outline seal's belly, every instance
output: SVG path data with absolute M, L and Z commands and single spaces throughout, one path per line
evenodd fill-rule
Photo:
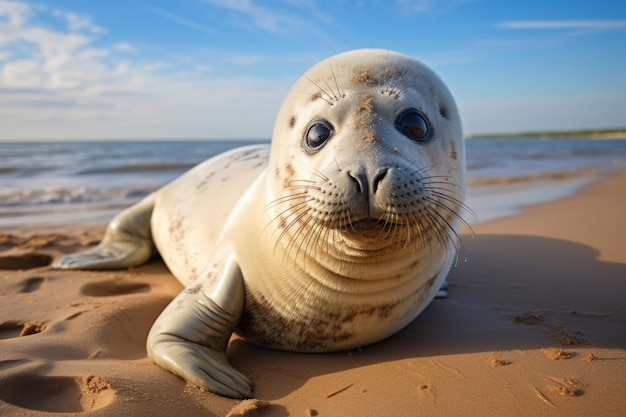
M 251 185 L 262 173 L 266 168 L 269 155 L 269 145 L 258 145 L 234 149 L 216 156 L 200 164 L 170 184 L 158 191 L 151 224 L 153 240 L 168 268 L 182 284 L 187 285 L 193 281 L 204 267 L 234 207 Z

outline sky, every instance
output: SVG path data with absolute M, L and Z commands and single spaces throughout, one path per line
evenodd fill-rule
M 369 1 L 281 0 L 108 0 L 0 1 L 0 140 L 160 139 L 270 139 L 278 107 L 294 81 L 312 65 L 332 55 L 357 48 L 384 48 L 416 57 L 436 71 L 446 83 L 457 100 L 466 134 L 614 128 L 626 127 L 626 1 L 597 0 L 373 0 Z

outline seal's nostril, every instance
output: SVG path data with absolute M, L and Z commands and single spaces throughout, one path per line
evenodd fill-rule
M 388 168 L 384 168 L 384 169 L 377 173 L 372 182 L 372 193 L 376 193 L 381 183 L 385 177 L 388 171 Z
M 351 180 L 354 182 L 358 192 L 361 193 L 363 193 L 364 189 L 362 182 L 361 184 L 362 179 L 360 176 L 356 175 L 349 171 L 347 173 Z

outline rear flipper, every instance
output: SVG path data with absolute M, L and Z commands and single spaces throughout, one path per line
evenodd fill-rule
M 150 221 L 155 199 L 154 193 L 143 200 L 118 214 L 109 224 L 104 237 L 100 244 L 90 250 L 64 256 L 56 259 L 52 266 L 58 269 L 113 269 L 124 268 L 141 265 L 150 259 L 155 250 L 151 235 Z
M 440 299 L 447 298 L 448 296 L 448 285 L 447 280 L 444 280 L 444 281 L 437 292 L 435 296 L 435 298 Z

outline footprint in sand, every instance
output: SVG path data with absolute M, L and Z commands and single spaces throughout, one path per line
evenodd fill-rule
M 107 381 L 100 377 L 94 376 L 45 376 L 29 374 L 22 374 L 4 378 L 0 382 L 0 400 L 24 409 L 56 413 L 73 413 L 100 410 L 115 401 L 116 392 Z
M 0 340 L 26 336 L 37 334 L 45 331 L 47 326 L 43 324 L 35 322 L 26 322 L 8 321 L 0 323 Z
M 16 255 L 0 256 L 0 269 L 9 270 L 25 270 L 48 266 L 52 261 L 52 256 L 46 254 L 34 253 L 28 253 L 20 255 Z
M 17 292 L 22 293 L 29 293 L 37 291 L 40 287 L 44 280 L 44 278 L 40 277 L 32 277 L 27 279 L 21 284 L 21 289 Z
M 105 297 L 125 295 L 149 292 L 150 290 L 150 285 L 144 283 L 130 282 L 119 279 L 108 280 L 108 281 L 89 283 L 82 286 L 81 290 L 81 294 L 90 296 L 101 297 Z

